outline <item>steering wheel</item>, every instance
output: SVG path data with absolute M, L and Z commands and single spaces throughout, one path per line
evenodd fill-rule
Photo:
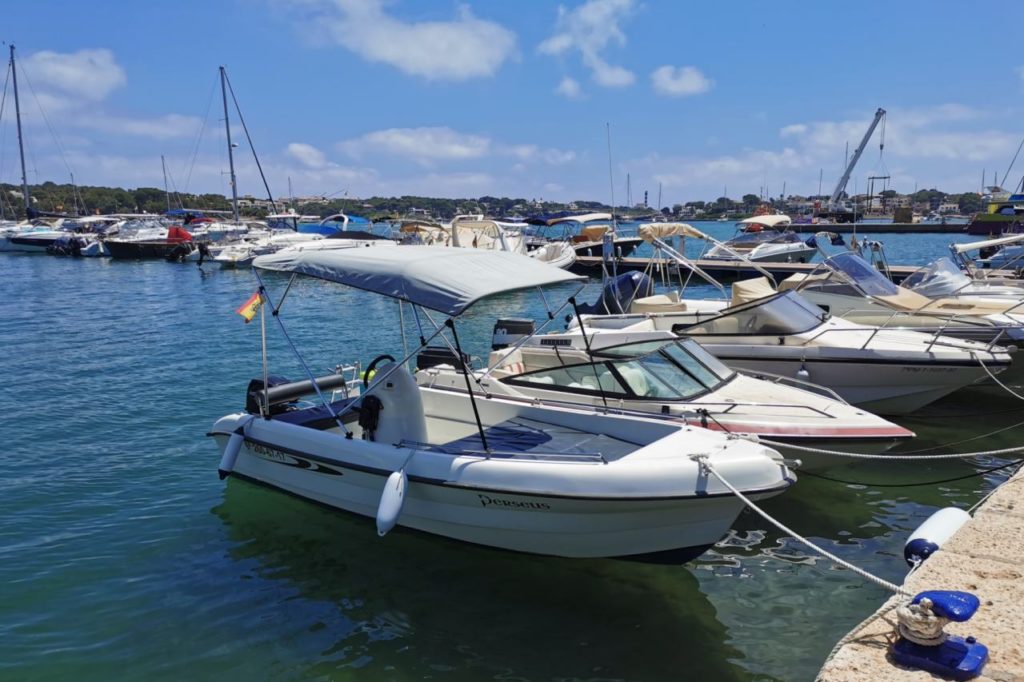
M 382 354 L 373 359 L 369 364 L 363 374 L 363 380 L 364 388 L 369 388 L 369 378 L 374 372 L 378 364 L 382 361 L 387 360 L 385 361 L 395 362 L 395 360 L 390 354 Z

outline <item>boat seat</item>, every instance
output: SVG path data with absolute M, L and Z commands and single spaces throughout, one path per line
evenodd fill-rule
M 686 303 L 679 300 L 678 293 L 674 292 L 670 294 L 658 294 L 642 298 L 635 299 L 631 306 L 630 312 L 635 313 L 681 312 L 685 312 L 687 309 Z
M 732 300 L 731 305 L 734 306 L 759 300 L 775 294 L 775 289 L 766 277 L 752 278 L 754 279 L 741 280 L 733 283 L 732 288 Z
M 422 397 L 419 387 L 412 373 L 405 367 L 394 368 L 394 363 L 388 363 L 378 368 L 365 394 L 376 396 L 381 403 L 377 421 L 377 427 L 368 439 L 383 443 L 397 444 L 404 441 L 408 442 L 427 443 L 427 429 Z
M 302 409 L 280 413 L 272 416 L 272 420 L 288 423 L 318 430 L 327 430 L 338 425 L 331 413 L 337 414 L 350 405 L 357 398 L 347 398 L 330 403 L 330 411 L 322 404 Z M 347 427 L 358 420 L 359 411 L 357 406 L 342 415 L 342 421 Z
M 507 348 L 497 350 L 490 353 L 488 360 L 488 367 L 491 367 L 501 359 L 505 358 L 501 365 L 494 370 L 493 375 L 498 377 L 519 375 L 526 371 L 526 367 L 521 349 L 511 349 Z
M 623 366 L 617 368 L 630 389 L 638 396 L 643 397 L 647 396 L 650 388 L 646 377 L 642 370 L 635 367 Z

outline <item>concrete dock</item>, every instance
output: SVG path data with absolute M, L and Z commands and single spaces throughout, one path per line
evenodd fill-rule
M 912 593 L 933 589 L 966 590 L 980 597 L 981 606 L 976 615 L 967 623 L 951 623 L 944 629 L 951 634 L 974 637 L 989 648 L 990 658 L 979 680 L 993 682 L 1024 681 L 1024 469 L 1009 479 L 975 512 L 973 518 L 903 584 Z M 893 631 L 895 612 L 891 611 L 870 623 L 854 635 L 822 668 L 817 679 L 822 682 L 904 682 L 942 679 L 922 671 L 898 667 L 888 659 L 889 638 Z M 885 606 L 892 605 L 903 599 L 894 597 Z

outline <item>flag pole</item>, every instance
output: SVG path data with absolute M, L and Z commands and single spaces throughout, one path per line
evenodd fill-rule
M 259 309 L 260 315 L 262 358 L 263 382 L 263 400 L 260 406 L 262 415 L 264 419 L 269 419 L 270 415 L 268 378 L 268 363 L 266 334 L 264 296 L 264 290 L 261 284 L 259 293 L 261 305 Z

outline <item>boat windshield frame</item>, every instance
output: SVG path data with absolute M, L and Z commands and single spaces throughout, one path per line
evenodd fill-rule
M 795 291 L 791 290 L 777 293 L 773 295 L 726 309 L 718 314 L 691 322 L 676 324 L 672 326 L 672 333 L 696 337 L 725 336 L 729 337 L 746 336 L 787 336 L 809 332 L 821 326 L 830 315 L 805 299 Z M 767 321 L 781 324 L 778 328 L 765 328 L 766 321 L 751 329 L 751 323 L 757 321 L 758 315 L 754 316 L 744 324 L 744 317 L 752 311 L 769 307 L 779 308 L 787 304 L 793 304 L 789 312 L 773 312 Z M 738 317 L 737 332 L 715 331 L 712 326 L 717 322 Z M 806 313 L 804 326 L 790 314 L 794 309 Z M 702 330 L 694 332 L 699 326 Z
M 499 380 L 509 385 L 541 390 L 621 400 L 661 402 L 691 401 L 719 389 L 734 379 L 738 374 L 712 357 L 714 364 L 709 363 L 702 355 L 709 355 L 692 340 L 640 341 L 594 350 L 589 361 L 561 364 L 504 377 Z M 541 382 L 533 379 L 562 373 L 568 381 Z M 630 347 L 646 347 L 634 353 L 617 353 L 616 350 Z M 693 345 L 702 352 L 692 352 Z M 695 364 L 690 366 L 681 356 Z M 681 377 L 686 384 L 677 383 Z

